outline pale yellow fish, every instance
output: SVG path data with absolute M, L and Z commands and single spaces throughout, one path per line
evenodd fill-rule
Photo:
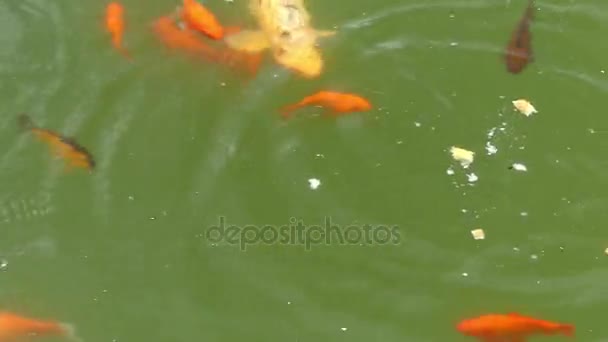
M 462 166 L 466 168 L 467 167 L 474 161 L 474 157 L 475 153 L 471 151 L 464 149 L 458 147 L 452 146 L 450 150 L 450 152 L 452 155 L 453 159 L 461 163 Z
M 259 30 L 245 30 L 229 36 L 225 40 L 227 45 L 233 49 L 252 53 L 270 49 L 276 61 L 280 64 L 301 74 L 306 77 L 312 78 L 320 75 L 323 69 L 323 60 L 317 45 L 317 38 L 335 35 L 336 31 L 318 30 L 312 28 L 310 15 L 304 5 L 303 0 L 250 0 L 249 9 L 259 25 Z
M 524 99 L 519 99 L 511 102 L 513 103 L 513 104 L 516 110 L 517 110 L 521 113 L 527 116 L 529 116 L 535 113 L 537 113 L 537 111 L 535 108 L 528 100 Z

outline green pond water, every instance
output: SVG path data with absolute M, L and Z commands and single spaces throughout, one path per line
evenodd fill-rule
M 608 233 L 608 118 L 605 111 L 608 92 L 608 47 L 603 43 L 608 32 L 608 2 L 563 0 L 540 1 L 532 32 L 535 61 L 519 75 L 508 74 L 502 62 L 502 52 L 526 5 L 526 1 L 456 0 L 306 1 L 316 28 L 339 30 L 337 35 L 320 41 L 327 68 L 321 77 L 309 81 L 279 67 L 268 54 L 258 75 L 248 82 L 226 68 L 166 51 L 149 28 L 154 19 L 172 11 L 178 2 L 124 0 L 127 23 L 125 42 L 135 58 L 131 64 L 112 48 L 103 26 L 104 1 L 3 0 L 0 4 L 0 181 L 0 308 L 32 317 L 54 319 L 73 324 L 83 341 L 384 341 L 474 341 L 455 330 L 457 321 L 491 312 L 515 312 L 576 325 L 578 342 L 608 341 L 605 311 L 608 301 Z M 92 174 L 79 169 L 65 174 L 61 160 L 53 159 L 44 144 L 18 129 L 15 115 L 26 111 L 37 124 L 75 138 L 93 154 L 98 165 Z M 355 92 L 369 98 L 375 109 L 336 118 L 323 117 L 317 108 L 302 109 L 293 120 L 282 120 L 276 109 L 321 89 Z M 226 24 L 254 25 L 245 0 L 209 0 L 206 4 Z M 475 162 L 465 170 L 448 154 L 452 145 L 475 151 Z M 528 98 L 539 112 L 529 117 L 514 112 L 511 100 Z M 470 230 L 484 228 L 486 240 L 474 240 Z M 525 164 L 527 173 L 507 169 L 514 163 Z

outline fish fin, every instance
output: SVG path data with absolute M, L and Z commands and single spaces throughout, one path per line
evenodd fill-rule
M 63 136 L 59 136 L 60 141 L 64 143 L 77 150 L 82 149 L 82 148 L 77 142 L 75 138 L 71 136 L 65 136 L 61 135 Z
M 480 342 L 504 342 L 506 341 L 502 338 L 496 337 L 479 337 Z
M 263 60 L 263 56 L 259 53 L 254 53 L 256 54 L 251 54 L 246 57 L 246 67 L 248 72 L 251 77 L 255 76 L 259 70 Z
M 175 8 L 167 17 L 174 21 L 178 21 L 181 17 L 183 14 L 184 9 L 183 6 L 179 5 L 175 7 Z
M 20 113 L 18 116 L 18 123 L 20 128 L 25 131 L 32 129 L 36 127 L 31 118 L 25 113 Z
M 73 172 L 76 166 L 71 163 L 66 163 L 63 169 L 63 173 L 65 174 L 69 174 Z
M 236 34 L 242 32 L 242 28 L 239 26 L 227 26 L 223 28 L 224 30 L 224 39 L 228 36 Z
M 333 36 L 337 34 L 337 31 L 335 30 L 316 30 L 316 35 L 319 37 L 328 37 Z
M 342 111 L 332 108 L 327 108 L 325 109 L 324 110 L 324 114 L 327 116 L 334 118 L 342 116 L 350 112 L 348 111 Z
M 294 71 L 301 76 L 310 79 L 320 76 L 323 70 L 323 59 L 318 49 L 307 47 L 308 48 L 291 50 L 277 49 L 274 52 L 274 57 L 277 62 L 283 66 Z
M 243 30 L 241 31 L 230 35 L 225 38 L 225 42 L 227 46 L 235 50 L 253 53 L 260 52 L 270 47 L 270 42 L 266 35 L 262 31 L 254 30 Z
M 70 160 L 65 164 L 64 169 L 64 173 L 68 174 L 73 172 L 78 169 L 86 169 L 89 173 L 93 173 L 93 168 L 91 164 L 90 164 L 88 160 Z

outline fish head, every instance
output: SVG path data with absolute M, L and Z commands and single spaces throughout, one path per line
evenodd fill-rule
M 188 25 L 192 29 L 198 30 L 205 34 L 211 38 L 217 40 L 223 38 L 223 27 L 213 13 L 204 6 L 196 1 L 192 0 L 186 1 L 184 1 L 183 9 L 181 14 L 182 18 Z
M 120 16 L 123 14 L 124 10 L 121 4 L 120 4 L 116 2 L 111 2 L 111 3 L 107 5 L 107 11 L 108 15 L 113 16 Z
M 512 336 L 517 336 L 518 334 L 525 333 L 526 325 L 522 324 L 526 320 L 516 315 L 488 314 L 476 318 L 464 320 L 459 323 L 456 328 L 459 331 L 465 335 L 472 336 L 482 337 L 503 336 L 507 335 Z
M 189 13 L 189 21 L 196 23 L 194 26 L 199 26 L 201 31 L 208 36 L 213 39 L 217 40 L 222 39 L 224 35 L 224 31 L 223 27 L 213 13 L 212 13 L 207 10 L 201 11 L 199 12 Z
M 300 40 L 299 35 L 296 31 L 308 31 L 313 29 L 310 26 L 310 16 L 301 0 L 252 0 L 251 7 L 251 11 L 256 19 L 260 30 L 264 31 L 268 37 L 272 37 L 270 41 L 277 41 L 277 44 L 283 44 L 287 40 L 296 40 Z M 286 32 L 290 36 L 285 36 Z
M 282 30 L 291 30 L 303 28 L 306 28 L 310 26 L 310 16 L 308 12 L 301 3 L 293 3 L 284 3 L 277 7 L 276 15 L 274 21 L 280 26 Z
M 218 24 L 219 25 L 215 25 L 211 24 L 212 25 L 207 25 L 207 27 L 205 31 L 206 34 L 213 39 L 218 40 L 222 39 L 224 36 L 224 31 L 222 26 Z
M 355 102 L 356 110 L 361 111 L 368 111 L 372 109 L 372 104 L 367 100 L 363 98 L 357 97 L 356 101 Z

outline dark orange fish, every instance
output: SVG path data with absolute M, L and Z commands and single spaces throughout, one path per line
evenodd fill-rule
M 59 336 L 75 340 L 79 340 L 75 335 L 74 329 L 71 325 L 59 322 L 33 319 L 24 317 L 8 312 L 0 312 L 0 341 L 4 342 L 20 340 L 28 337 L 32 335 Z
M 372 110 L 372 104 L 366 99 L 356 94 L 335 92 L 331 91 L 320 91 L 312 95 L 306 97 L 297 103 L 285 106 L 280 109 L 281 113 L 284 117 L 289 117 L 293 111 L 305 106 L 314 105 L 321 106 L 327 109 L 331 115 L 335 116 L 352 112 L 360 112 Z
M 486 342 L 525 342 L 527 338 L 532 335 L 555 335 L 562 334 L 568 336 L 574 336 L 574 326 L 569 324 L 565 324 L 542 320 L 530 317 L 523 316 L 517 313 L 511 313 L 506 315 L 502 314 L 491 314 L 485 315 L 475 318 L 463 320 L 456 327 L 458 331 L 467 336 L 477 337 L 479 341 Z
M 213 13 L 200 3 L 195 0 L 184 0 L 182 10 L 181 12 L 183 21 L 186 23 L 187 27 L 193 30 L 196 30 L 206 35 L 212 39 L 219 40 L 223 38 L 224 34 L 224 29 Z
M 76 167 L 87 169 L 91 172 L 95 167 L 95 162 L 92 156 L 84 147 L 80 146 L 77 142 L 70 138 L 62 136 L 52 131 L 36 127 L 30 117 L 25 114 L 20 114 L 18 118 L 19 124 L 22 129 L 30 131 L 42 141 L 48 144 L 52 153 L 62 158 L 68 163 L 66 170 Z
M 131 59 L 130 55 L 126 48 L 123 47 L 123 35 L 125 27 L 124 18 L 124 8 L 120 3 L 112 2 L 107 5 L 106 10 L 105 23 L 106 29 L 111 35 L 112 44 L 116 50 L 123 54 L 126 58 Z
M 204 42 L 194 31 L 187 29 L 181 30 L 170 16 L 165 16 L 156 20 L 153 26 L 153 29 L 159 40 L 169 48 L 183 51 L 197 57 L 201 57 L 209 62 L 213 62 L 225 65 L 235 69 L 239 69 L 247 71 L 250 75 L 255 75 L 261 63 L 262 57 L 261 53 L 255 54 L 251 54 L 232 50 L 226 47 L 214 47 Z
M 533 0 L 529 0 L 528 5 L 521 19 L 513 33 L 505 51 L 505 56 L 504 56 L 507 69 L 510 73 L 516 74 L 521 72 L 529 63 L 533 62 L 534 58 L 531 43 L 530 25 L 534 17 L 534 7 Z

